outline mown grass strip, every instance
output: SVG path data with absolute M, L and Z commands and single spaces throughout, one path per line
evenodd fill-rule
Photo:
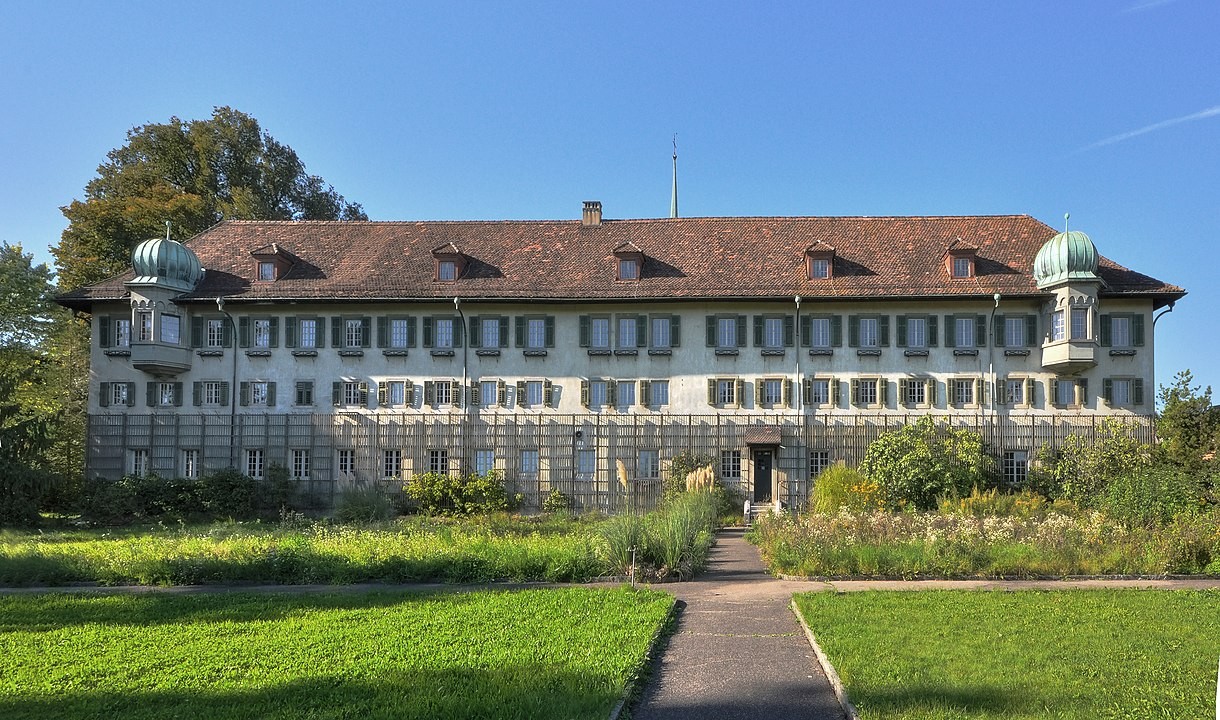
M 1021 592 L 810 593 L 796 596 L 798 607 L 839 674 L 863 720 L 1018 718 L 1098 719 L 1205 718 L 1214 714 L 1216 657 L 1220 647 L 1220 592 L 1214 591 L 1095 591 Z
M 0 716 L 10 720 L 57 717 L 139 720 L 145 718 L 606 718 L 639 667 L 657 630 L 665 622 L 673 602 L 671 596 L 651 591 L 576 589 L 441 594 L 371 593 L 286 595 L 260 593 L 0 596 Z

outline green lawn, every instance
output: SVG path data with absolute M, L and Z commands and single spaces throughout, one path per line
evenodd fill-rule
M 651 639 L 666 620 L 673 598 L 653 591 L 575 589 L 426 594 L 379 592 L 344 594 L 289 594 L 267 593 L 0 596 L 0 718 L 60 718 L 120 720 L 156 718 L 605 718 L 642 664 Z
M 1113 718 L 1214 718 L 1217 662 L 1220 653 L 1220 591 L 1116 591 L 819 593 L 797 595 L 798 607 L 847 687 L 848 694 L 864 720 L 896 719 L 1055 718 L 1090 720 Z

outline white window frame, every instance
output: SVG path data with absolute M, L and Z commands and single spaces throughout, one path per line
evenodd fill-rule
M 360 348 L 364 346 L 364 324 L 362 318 L 345 318 L 343 321 L 343 348 Z
M 737 398 L 737 380 L 730 378 L 717 378 L 715 399 L 718 406 L 733 406 L 739 404 L 739 398 Z
M 309 480 L 311 468 L 311 451 L 308 449 L 292 449 L 290 454 L 291 456 L 291 477 L 297 480 Z
M 224 334 L 226 319 L 222 318 L 208 318 L 206 326 L 206 330 L 204 342 L 205 346 L 210 349 L 224 348 Z
M 159 382 L 154 386 L 157 393 L 156 401 L 156 405 L 160 407 L 170 407 L 175 405 L 175 388 L 173 382 Z
M 273 281 L 276 279 L 275 274 L 275 265 L 273 262 L 263 261 L 258 262 L 258 277 L 259 281 Z
M 248 448 L 246 451 L 246 475 L 257 480 L 264 478 L 265 462 L 265 451 L 261 448 Z
M 546 348 L 546 318 L 542 317 L 528 317 L 526 320 L 526 350 L 542 350 Z
M 1066 339 L 1066 326 L 1065 311 L 1061 309 L 1051 312 L 1051 328 L 1050 337 L 1053 342 L 1062 341 Z
M 1002 475 L 1006 483 L 1010 486 L 1021 486 L 1026 482 L 1028 475 L 1028 451 L 1018 450 L 1014 451 L 1004 451 L 1002 459 Z
M 403 461 L 402 463 L 403 455 L 402 450 L 397 448 L 383 449 L 382 476 L 386 479 L 392 479 L 402 477 Z
M 879 379 L 874 377 L 857 378 L 857 390 L 856 405 L 862 407 L 873 407 L 880 404 L 879 391 Z
M 734 349 L 738 347 L 737 341 L 738 333 L 737 327 L 738 317 L 734 316 L 717 316 L 716 325 L 717 329 L 716 338 L 716 349 Z
M 1005 347 L 1010 348 L 1021 348 L 1027 345 L 1026 337 L 1027 323 L 1025 316 L 1009 316 L 1004 319 L 1004 331 Z
M 866 316 L 858 318 L 858 332 L 859 348 L 879 348 L 879 318 L 874 316 Z
M 954 257 L 952 260 L 952 276 L 959 279 L 971 277 L 971 269 L 972 263 L 970 258 L 966 257 Z
M 623 380 L 616 382 L 616 398 L 617 408 L 622 411 L 627 410 L 636 403 L 636 390 L 637 386 L 635 380 Z
M 138 477 L 143 477 L 147 475 L 149 471 L 149 450 L 144 448 L 129 449 L 128 459 L 129 474 Z
M 611 318 L 608 316 L 590 316 L 589 335 L 590 349 L 597 350 L 609 350 L 611 346 Z
M 1131 328 L 1132 324 L 1130 315 L 1111 315 L 1110 320 L 1111 325 L 1110 332 L 1110 341 L 1111 347 L 1124 349 L 1133 347 L 1133 342 Z
M 650 328 L 649 347 L 653 349 L 664 350 L 672 349 L 672 316 L 666 315 L 661 316 L 651 316 L 649 319 Z
M 252 334 L 251 343 L 253 347 L 263 349 L 271 348 L 271 318 L 254 318 L 252 321 Z
M 810 405 L 828 405 L 831 401 L 831 380 L 828 378 L 809 378 Z M 825 392 L 819 392 L 820 387 Z
M 742 477 L 742 452 L 739 450 L 722 450 L 720 456 L 720 475 L 722 479 L 740 480 Z
M 645 449 L 639 451 L 637 463 L 637 469 L 636 476 L 641 479 L 651 480 L 660 478 L 660 466 L 659 451 L 651 449 Z
M 153 339 L 153 313 L 149 311 L 142 311 L 135 313 L 139 322 L 138 327 L 138 338 L 139 342 L 151 342 Z
M 456 333 L 456 322 L 454 318 L 450 317 L 439 317 L 434 319 L 433 348 L 443 350 L 449 350 L 455 348 L 454 337 Z
M 389 321 L 389 347 L 395 349 L 402 349 L 408 347 L 409 335 L 409 322 L 407 318 L 391 318 Z
M 428 450 L 429 472 L 442 475 L 448 475 L 452 469 L 448 450 L 444 448 L 432 448 Z
M 479 332 L 482 348 L 499 348 L 501 344 L 499 316 L 485 316 L 480 319 L 479 328 Z
M 540 380 L 527 380 L 525 385 L 526 389 L 526 396 L 524 399 L 524 404 L 529 407 L 541 407 L 544 403 L 544 382 Z
M 341 475 L 350 475 L 355 473 L 355 450 L 348 448 L 341 448 L 337 450 L 336 461 L 336 471 Z
M 832 321 L 830 317 L 810 317 L 810 344 L 811 348 L 820 349 L 828 349 L 832 347 Z
M 160 326 L 159 331 L 160 341 L 165 344 L 179 345 L 181 341 L 181 317 L 177 315 L 167 314 L 160 315 Z
M 540 472 L 540 453 L 538 449 L 523 449 L 519 451 L 518 460 L 518 473 L 523 479 L 532 480 L 537 480 Z
M 950 379 L 951 404 L 957 407 L 973 407 L 977 405 L 980 399 L 976 397 L 977 393 L 977 380 L 974 378 L 966 378 L 956 377 Z
M 386 388 L 387 404 L 393 406 L 401 406 L 406 404 L 406 381 L 402 380 L 391 380 L 387 382 Z
M 120 318 L 115 320 L 114 329 L 114 345 L 117 347 L 130 347 L 131 343 L 131 320 L 128 318 Z
M 1127 407 L 1134 406 L 1132 388 L 1132 378 L 1126 377 L 1116 377 L 1110 379 L 1110 398 L 1109 405 L 1112 407 Z
M 810 476 L 811 480 L 815 480 L 823 472 L 827 469 L 832 466 L 829 450 L 810 450 L 809 454 L 810 470 Z
M 927 332 L 928 324 L 928 320 L 926 316 L 908 316 L 906 320 L 906 340 L 908 348 L 917 349 L 926 349 L 928 346 L 928 337 Z
M 910 407 L 924 406 L 928 404 L 927 393 L 927 380 L 923 378 L 908 378 L 905 383 L 900 382 L 900 386 L 905 389 L 902 401 L 905 406 Z
M 637 346 L 637 317 L 634 315 L 620 315 L 616 317 L 617 322 L 616 345 L 616 349 L 635 349 Z
M 763 405 L 775 407 L 783 404 L 783 396 L 784 380 L 779 378 L 764 378 L 762 383 L 763 395 L 761 402 Z
M 602 407 L 607 404 L 608 396 L 608 380 L 589 380 L 589 408 L 595 408 Z
M 954 329 L 955 347 L 959 348 L 968 349 L 977 347 L 977 318 L 971 315 L 959 315 L 954 317 Z
M 342 390 L 342 398 L 344 406 L 358 406 L 362 405 L 361 398 L 362 395 L 359 381 L 343 381 Z
M 455 261 L 449 260 L 440 260 L 437 266 L 437 280 L 444 282 L 452 282 L 456 280 L 457 272 L 457 266 Z
M 110 391 L 111 395 L 110 400 L 111 405 L 119 406 L 128 404 L 129 385 L 125 382 L 114 382 L 110 384 Z
M 1027 378 L 1006 378 L 1004 381 L 1004 398 L 1005 404 L 1016 406 L 1027 406 L 1030 398 L 1026 398 L 1026 390 Z
M 810 262 L 810 271 L 811 279 L 828 279 L 830 276 L 830 260 L 826 258 L 813 258 Z
M 182 477 L 186 479 L 197 479 L 199 476 L 200 464 L 200 449 L 184 449 L 181 451 L 182 463 Z
M 1087 340 L 1090 338 L 1089 327 L 1090 313 L 1089 308 L 1075 307 L 1071 309 L 1070 321 L 1071 319 L 1070 335 L 1070 339 L 1074 341 Z
M 650 382 L 650 401 L 652 406 L 659 407 L 664 406 L 669 404 L 669 379 L 663 380 L 654 380 Z
M 495 450 L 483 448 L 484 449 L 476 449 L 475 454 L 475 472 L 480 475 L 485 475 L 495 469 L 496 459 Z

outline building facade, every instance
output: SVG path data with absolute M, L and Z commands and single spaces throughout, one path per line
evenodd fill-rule
M 186 242 L 152 239 L 135 249 L 132 272 L 61 296 L 60 302 L 93 318 L 87 471 L 90 477 L 152 472 L 187 477 L 231 466 L 260 478 L 272 463 L 282 463 L 322 505 L 349 483 L 402 482 L 415 473 L 502 470 L 508 485 L 532 506 L 557 487 L 586 507 L 615 507 L 626 494 L 653 492 L 671 457 L 686 451 L 715 457 L 721 479 L 756 501 L 802 502 L 819 470 L 838 460 L 853 463 L 876 435 L 923 415 L 984 432 L 1009 481 L 1023 478 L 1030 451 L 1075 432 L 1092 432 L 1100 417 L 1119 416 L 1150 438 L 1154 383 L 1154 319 L 1186 292 L 1102 258 L 1087 235 L 1053 229 L 1027 216 L 860 218 L 694 218 L 602 220 L 600 203 L 586 203 L 581 221 L 431 222 L 223 222 Z M 618 481 L 619 462 L 630 476 L 626 488 Z

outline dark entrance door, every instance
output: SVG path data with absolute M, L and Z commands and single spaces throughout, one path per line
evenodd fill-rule
M 755 450 L 753 459 L 754 465 L 754 482 L 753 501 L 757 503 L 769 503 L 772 499 L 772 474 L 773 454 L 772 450 Z

